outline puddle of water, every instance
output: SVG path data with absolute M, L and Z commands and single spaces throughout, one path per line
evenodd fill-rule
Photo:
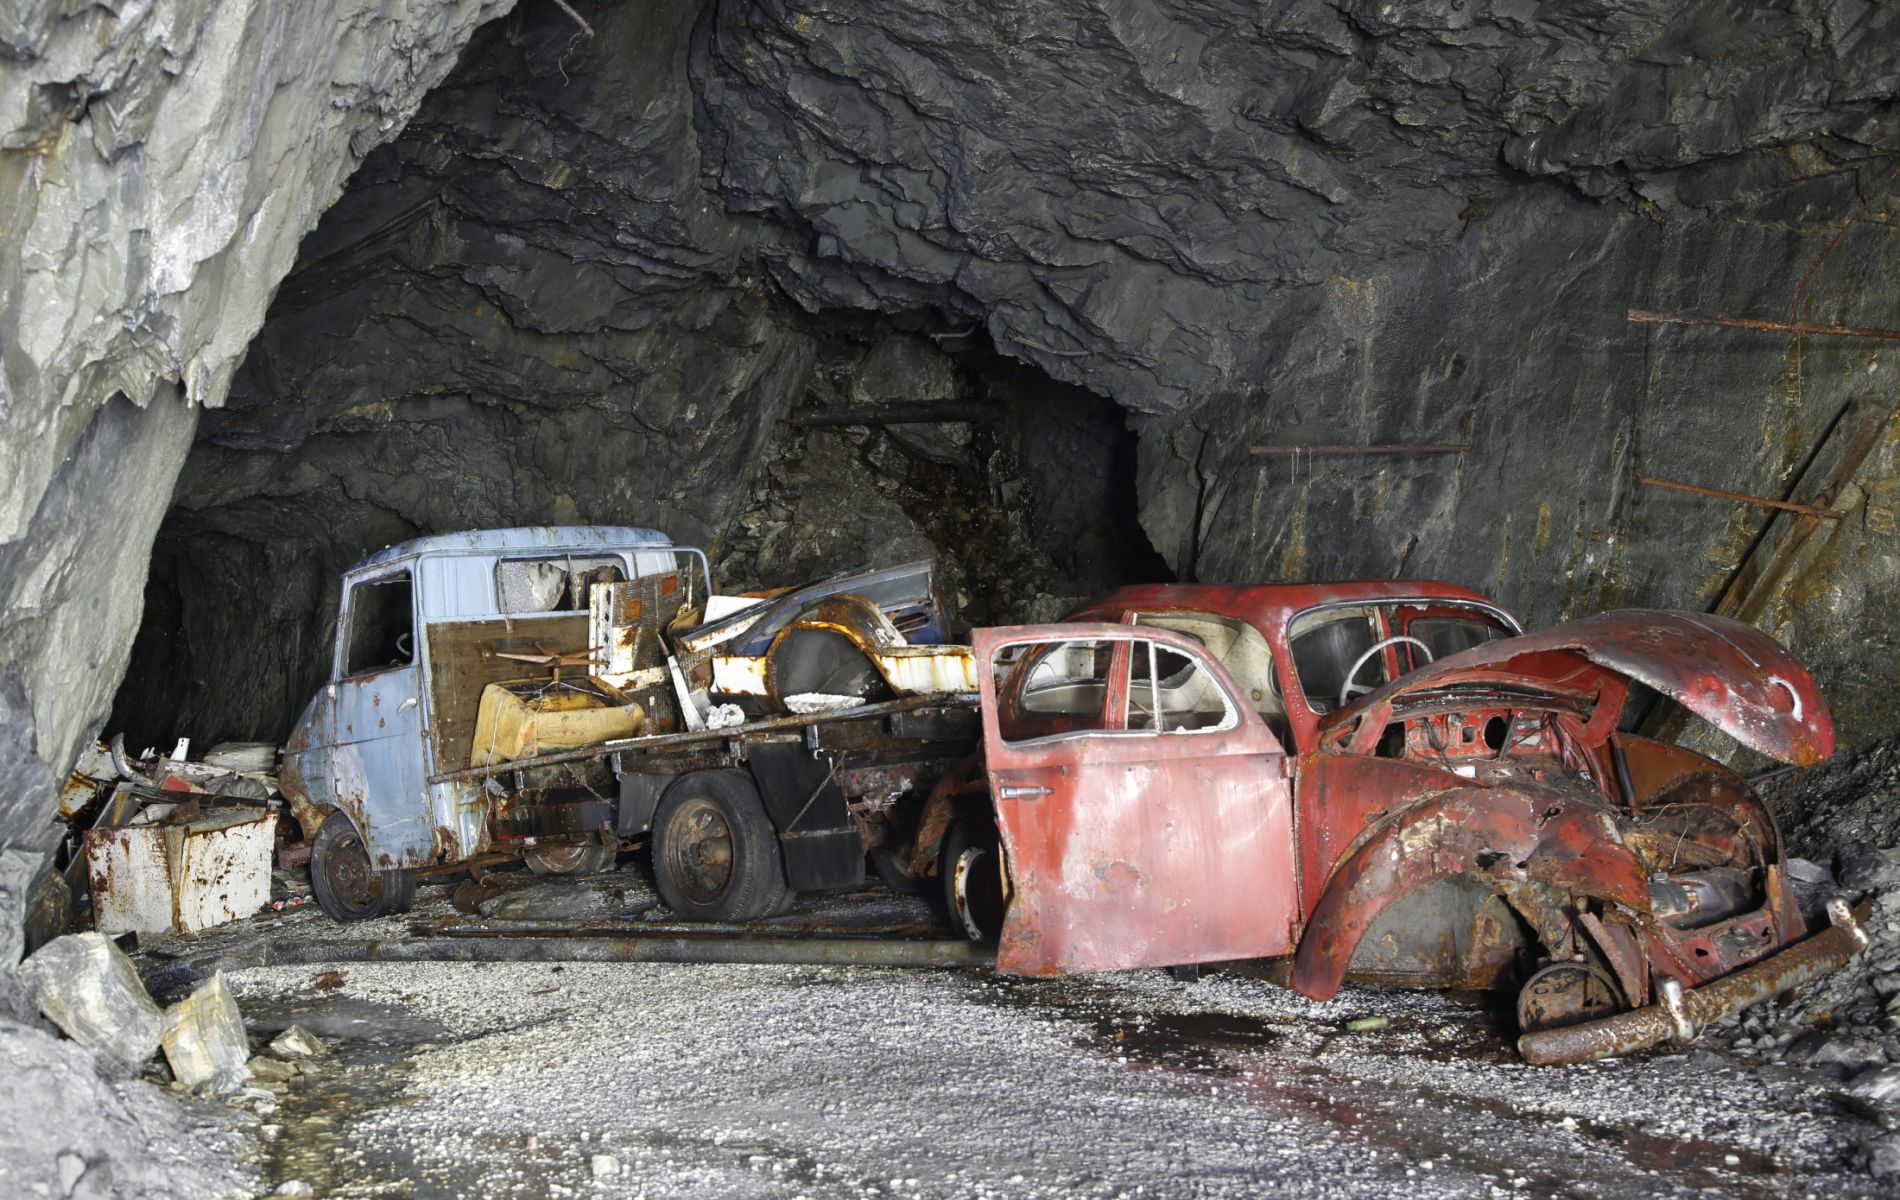
M 460 1187 L 433 1192 L 416 1188 L 411 1157 L 367 1144 L 356 1136 L 355 1127 L 374 1112 L 410 1102 L 405 1083 L 416 1047 L 444 1041 L 445 1028 L 393 1005 L 339 995 L 316 994 L 246 1001 L 246 1024 L 265 1039 L 289 1025 L 298 1024 L 329 1041 L 329 1053 L 311 1062 L 308 1072 L 291 1081 L 265 1125 L 277 1130 L 263 1141 L 266 1192 L 291 1179 L 310 1184 L 318 1196 L 384 1194 L 456 1196 Z

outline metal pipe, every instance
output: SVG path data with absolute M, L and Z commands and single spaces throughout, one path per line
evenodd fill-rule
M 605 918 L 588 920 L 516 918 L 507 920 L 457 921 L 452 919 L 417 923 L 412 930 L 424 938 L 545 937 L 601 937 L 605 936 L 694 938 L 737 937 L 759 940 L 782 940 L 796 938 L 858 941 L 897 938 L 926 939 L 944 932 L 935 926 L 913 923 L 854 926 L 758 925 L 711 922 L 648 921 L 636 918 Z
M 697 963 L 791 965 L 851 965 L 901 967 L 963 967 L 992 965 L 994 952 L 966 940 L 851 939 L 766 939 L 647 937 L 534 938 L 427 938 L 305 942 L 292 946 L 271 945 L 271 965 L 300 965 L 342 962 L 480 961 Z
M 1863 338 L 1900 341 L 1900 329 L 1822 325 L 1796 321 L 1774 321 L 1755 318 L 1686 315 L 1630 308 L 1625 313 L 1630 322 L 1649 324 L 1669 324 L 1691 326 L 1711 326 L 1761 331 Z
M 1472 449 L 1472 444 L 1436 443 L 1377 443 L 1361 444 L 1316 443 L 1283 445 L 1255 445 L 1248 447 L 1251 455 L 1344 454 L 1378 455 L 1383 454 L 1405 454 L 1466 453 Z
M 1861 950 L 1857 925 L 1838 924 L 1770 957 L 1703 986 L 1682 991 L 1678 1012 L 1673 1015 L 1663 1004 L 1654 1004 L 1583 1024 L 1523 1034 L 1518 1041 L 1519 1054 L 1531 1065 L 1568 1065 L 1639 1051 L 1679 1038 L 1678 1021 L 1685 1018 L 1696 1032 L 1730 1015 L 1837 970 Z M 1855 910 L 1852 921 L 1863 924 L 1871 913 L 1871 903 L 1865 902 Z
M 1825 509 L 1815 505 L 1774 499 L 1648 476 L 1638 476 L 1638 481 L 1643 484 L 1744 504 L 1793 512 L 1818 519 L 1841 520 L 1846 514 L 1840 511 Z
M 952 401 L 873 404 L 822 409 L 808 409 L 790 414 L 788 421 L 796 427 L 813 427 L 931 423 L 947 421 L 976 422 L 987 419 L 992 412 L 982 405 Z

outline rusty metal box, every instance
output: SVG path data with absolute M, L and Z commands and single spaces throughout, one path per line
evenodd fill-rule
M 84 834 L 84 848 L 96 930 L 106 933 L 192 932 L 248 916 L 262 909 L 269 901 L 276 814 L 249 809 L 213 810 L 188 823 L 173 826 L 154 824 L 95 829 Z

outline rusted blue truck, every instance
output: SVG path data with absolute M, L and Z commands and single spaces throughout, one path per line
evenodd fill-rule
M 802 588 L 740 596 L 714 594 L 704 553 L 647 528 L 591 526 L 484 530 L 416 538 L 373 554 L 344 573 L 330 678 L 309 703 L 289 738 L 280 777 L 285 797 L 310 840 L 312 888 L 324 911 L 341 922 L 401 912 L 412 904 L 417 875 L 494 855 L 520 856 L 538 873 L 598 871 L 642 838 L 650 841 L 661 896 L 683 918 L 741 920 L 783 909 L 795 894 L 863 881 L 867 857 L 886 859 L 884 816 L 901 797 L 929 787 L 972 747 L 976 728 L 968 648 L 951 643 L 928 563 L 848 573 Z

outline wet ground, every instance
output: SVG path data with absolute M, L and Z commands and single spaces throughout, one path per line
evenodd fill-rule
M 1156 970 L 1058 981 L 1015 981 L 972 970 L 568 963 L 353 963 L 243 968 L 229 974 L 255 1034 L 298 1023 L 332 1040 L 332 1053 L 265 1107 L 257 1126 L 263 1192 L 298 1180 L 320 1196 L 936 1197 L 1473 1195 L 1627 1197 L 1664 1195 L 1843 1196 L 1891 1194 L 1852 1165 L 1868 1123 L 1843 1109 L 1833 1082 L 1817 1073 L 1703 1050 L 1562 1069 L 1528 1069 L 1513 1058 L 1504 1019 L 1468 998 L 1350 987 L 1330 1004 L 1312 1004 L 1264 980 L 1220 971 L 1183 984 Z M 340 930 L 312 911 L 229 927 L 191 947 L 239 947 L 262 932 L 297 941 L 402 933 L 406 921 Z M 806 908 L 792 917 L 891 923 L 920 914 L 908 901 L 866 895 Z M 590 916 L 639 911 L 648 902 L 633 870 L 592 885 Z M 447 888 L 425 889 L 417 918 L 452 916 Z M 1350 1033 L 1347 1021 L 1384 1016 L 1385 1028 Z M 513 915 L 533 914 L 532 893 L 514 893 Z

